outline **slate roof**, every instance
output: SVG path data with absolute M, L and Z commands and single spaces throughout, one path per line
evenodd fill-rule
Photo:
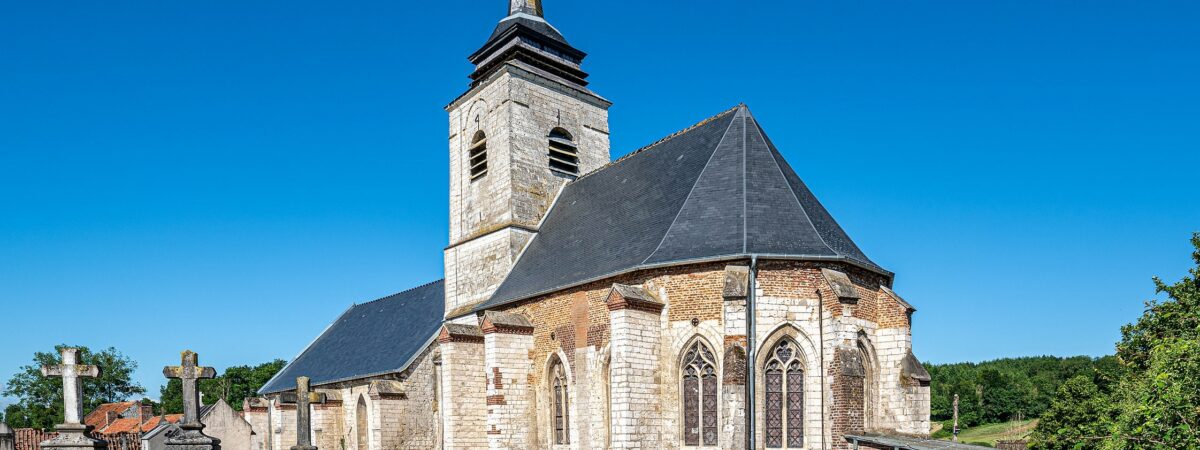
M 632 154 L 566 185 L 535 236 L 492 298 L 475 308 L 476 312 L 636 270 L 706 261 L 747 258 L 751 255 L 780 258 L 842 261 L 887 275 L 893 275 L 870 260 L 847 235 L 787 163 L 745 106 L 739 106 Z
M 271 394 L 295 389 L 295 378 L 301 376 L 311 377 L 313 386 L 404 371 L 416 356 L 432 342 L 442 323 L 444 312 L 444 283 L 441 280 L 371 302 L 353 306 L 337 319 L 333 324 L 261 389 L 259 394 Z

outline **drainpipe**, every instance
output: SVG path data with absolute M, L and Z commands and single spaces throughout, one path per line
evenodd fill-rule
M 755 367 L 757 358 L 756 335 L 756 284 L 758 255 L 752 255 L 750 264 L 746 308 L 746 337 L 747 341 L 746 382 L 746 449 L 756 449 L 756 436 L 755 427 L 756 409 L 755 405 L 756 393 L 755 385 L 756 379 Z
M 819 353 L 821 389 L 820 403 L 821 407 L 821 449 L 827 449 L 826 434 L 825 406 L 826 388 L 826 376 L 827 372 L 824 358 L 825 352 L 824 345 L 825 330 L 823 317 L 824 313 L 824 298 L 819 289 L 815 290 L 819 300 L 818 310 L 819 326 Z

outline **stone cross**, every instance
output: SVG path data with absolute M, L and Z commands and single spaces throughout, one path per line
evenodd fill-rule
M 63 396 L 65 407 L 65 413 L 64 424 L 73 425 L 80 425 L 83 414 L 82 378 L 95 378 L 100 376 L 100 371 L 98 367 L 90 365 L 83 365 L 78 363 L 78 356 L 79 350 L 75 348 L 63 348 L 61 352 L 62 364 L 42 366 L 41 371 L 44 377 L 61 377 L 63 384 Z
M 170 379 L 181 379 L 182 387 L 184 414 L 183 425 L 192 425 L 199 424 L 199 403 L 198 380 L 216 378 L 215 368 L 198 366 L 198 355 L 190 351 L 184 351 L 181 355 L 181 366 L 168 366 L 163 369 L 164 376 Z
M 325 404 L 328 397 L 324 394 L 311 392 L 310 378 L 302 376 L 296 379 L 297 388 L 295 393 L 287 392 L 280 395 L 280 402 L 284 404 L 297 404 L 297 445 L 290 450 L 317 450 L 317 447 L 313 446 L 311 440 L 311 427 L 310 404 Z
M 959 395 L 955 393 L 953 400 L 953 427 L 952 432 L 953 436 L 952 441 L 954 442 L 958 442 L 959 428 Z
M 163 372 L 164 376 L 170 379 L 181 379 L 184 413 L 183 421 L 179 426 L 180 432 L 168 437 L 166 444 L 167 450 L 220 450 L 219 440 L 203 434 L 204 425 L 199 421 L 199 403 L 198 380 L 215 378 L 216 370 L 210 367 L 202 367 L 198 365 L 198 355 L 190 351 L 184 351 L 181 355 L 181 365 L 164 367 Z
M 82 378 L 95 378 L 101 374 L 97 366 L 79 364 L 79 348 L 62 348 L 61 353 L 62 364 L 42 366 L 41 371 L 44 377 L 61 377 L 63 383 L 64 423 L 56 426 L 57 436 L 40 443 L 41 448 L 67 450 L 100 449 L 105 448 L 107 444 L 89 436 L 89 427 L 81 423 L 83 414 Z

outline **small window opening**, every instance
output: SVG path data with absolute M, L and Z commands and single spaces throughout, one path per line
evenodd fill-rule
M 468 151 L 469 159 L 469 171 L 471 180 L 474 181 L 486 176 L 488 170 L 487 145 L 486 135 L 482 130 L 475 134 Z
M 571 135 L 565 130 L 561 128 L 555 128 L 549 135 L 548 139 L 549 143 L 548 148 L 549 166 L 552 171 L 573 177 L 579 176 L 579 160 L 578 149 Z

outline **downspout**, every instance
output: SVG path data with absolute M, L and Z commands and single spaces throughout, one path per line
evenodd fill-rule
M 819 320 L 819 352 L 821 388 L 820 404 L 821 406 L 821 441 L 823 450 L 827 448 L 826 435 L 826 413 L 825 409 L 826 383 L 827 369 L 826 371 L 824 356 L 825 356 L 824 343 L 825 330 L 823 317 L 824 315 L 824 300 L 820 290 L 815 290 L 819 300 L 818 316 Z
M 758 255 L 751 255 L 751 259 L 749 271 L 746 307 L 746 337 L 747 341 L 746 380 L 746 446 L 747 450 L 756 448 L 756 434 L 755 429 L 756 409 L 755 405 L 756 393 L 755 385 L 756 377 L 755 369 L 757 356 L 756 337 L 756 284 Z

